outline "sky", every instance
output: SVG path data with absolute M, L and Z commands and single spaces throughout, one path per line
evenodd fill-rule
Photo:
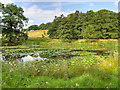
M 84 12 L 84 13 L 90 10 L 97 11 L 101 9 L 105 9 L 110 10 L 116 12 L 118 11 L 118 0 L 114 0 L 113 2 L 107 2 L 109 1 L 103 2 L 95 2 L 95 0 L 90 2 L 86 1 L 88 2 L 76 2 L 78 1 L 74 2 L 73 2 L 74 0 L 71 2 L 52 2 L 54 1 L 47 2 L 49 1 L 45 2 L 38 1 L 36 2 L 35 0 L 30 2 L 28 1 L 25 2 L 25 0 L 20 2 L 21 1 L 17 2 L 9 0 L 0 0 L 0 2 L 5 3 L 3 4 L 13 3 L 18 6 L 23 8 L 24 12 L 24 14 L 28 19 L 29 17 L 29 21 L 27 25 L 27 26 L 23 27 L 25 28 L 29 27 L 31 25 L 40 25 L 42 23 L 52 22 L 55 16 L 61 16 L 59 15 L 64 14 L 64 16 L 66 16 L 71 13 L 75 12 L 77 10 L 81 11 L 79 12 Z

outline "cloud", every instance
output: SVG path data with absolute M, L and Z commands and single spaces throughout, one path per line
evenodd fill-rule
M 13 0 L 0 0 L 1 3 L 3 4 L 14 3 Z
M 95 4 L 91 3 L 90 2 L 90 6 L 93 6 Z
M 43 8 L 53 7 L 57 7 L 61 8 L 62 5 L 61 2 L 54 2 L 56 3 L 51 3 L 53 4 L 49 5 L 42 7 Z
M 118 0 L 113 3 L 117 6 L 118 6 L 118 2 L 120 2 Z
M 111 10 L 114 12 L 118 13 L 118 10 Z
M 44 10 L 39 8 L 38 6 L 34 5 L 34 6 L 29 7 L 31 8 L 24 8 L 23 6 L 24 14 L 25 16 L 29 18 L 33 18 L 37 20 L 44 21 L 52 21 L 55 15 L 60 15 L 62 13 L 60 9 L 58 8 L 57 8 L 54 10 Z
M 39 21 L 48 22 L 52 22 L 55 16 L 60 16 L 62 14 L 66 15 L 65 16 L 70 13 L 70 11 L 68 12 L 61 11 L 61 7 L 60 9 L 59 7 L 54 10 L 44 10 L 40 8 L 36 5 L 34 5 L 28 8 L 24 7 L 23 6 L 24 14 L 25 16 L 31 20 L 30 22 L 29 20 L 28 27 L 31 23 L 32 24 L 37 21 L 38 22 Z
M 26 27 L 25 25 L 24 28 L 28 28 L 29 26 L 34 25 L 34 20 L 29 20 Z M 25 23 L 24 22 L 24 24 L 25 24 Z

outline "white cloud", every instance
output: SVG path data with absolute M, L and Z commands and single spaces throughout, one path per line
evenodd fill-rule
M 60 8 L 56 8 L 55 10 L 44 10 L 39 8 L 38 6 L 34 5 L 29 8 L 27 8 L 23 7 L 24 13 L 25 16 L 29 18 L 33 18 L 37 20 L 44 21 L 52 21 L 54 18 L 54 16 L 58 16 L 63 13 L 63 14 L 67 14 L 64 12 L 62 12 Z
M 93 6 L 95 4 L 91 3 L 90 2 L 90 6 Z
M 117 6 L 118 6 L 118 4 L 119 0 L 118 0 L 113 3 Z
M 118 10 L 111 10 L 114 12 L 118 13 Z
M 42 8 L 46 8 L 53 7 L 57 7 L 61 8 L 61 2 L 56 2 L 49 5 L 43 6 L 42 7 Z
M 57 7 L 61 7 L 61 2 L 56 2 L 58 3 L 54 3 L 50 6 Z
M 29 26 L 34 25 L 34 20 L 29 20 L 26 27 L 25 25 L 24 28 L 28 28 Z M 25 23 L 24 22 L 24 24 L 25 24 Z
M 13 0 L 0 0 L 1 3 L 4 4 L 13 3 Z
M 117 0 L 14 0 L 12 1 L 19 2 L 112 2 Z
M 36 5 L 34 5 L 29 8 L 27 8 L 23 7 L 24 13 L 25 16 L 31 20 L 30 22 L 29 20 L 28 26 L 34 24 L 35 21 L 36 23 L 36 20 L 39 21 L 37 20 L 42 21 L 49 22 L 53 21 L 54 17 L 56 16 L 60 16 L 62 14 L 66 15 L 65 16 L 70 13 L 70 11 L 68 12 L 61 11 L 61 8 L 59 7 L 54 10 L 44 10 L 40 8 Z

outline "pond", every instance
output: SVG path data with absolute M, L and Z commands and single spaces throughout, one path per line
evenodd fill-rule
M 11 61 L 16 62 L 14 61 L 21 62 L 25 62 L 37 60 L 44 60 L 48 58 L 42 58 L 39 56 L 33 56 L 36 54 L 26 54 L 28 55 L 24 54 L 8 54 L 6 55 L 2 55 L 2 61 L 5 62 Z
M 44 50 L 32 52 L 30 53 L 19 53 L 5 54 L 5 52 L 2 56 L 1 54 L 2 60 L 2 61 L 6 62 L 11 61 L 16 62 L 14 61 L 21 62 L 25 62 L 37 60 L 54 59 L 58 60 L 57 59 L 61 60 L 72 59 L 70 58 L 75 57 L 77 56 L 82 57 L 90 55 L 103 55 L 101 56 L 105 55 L 109 55 L 110 54 L 109 51 L 105 50 L 82 50 L 78 49 L 66 50 L 58 50 L 52 49 L 54 50 L 50 50 L 44 51 Z M 23 50 L 22 48 L 21 50 Z

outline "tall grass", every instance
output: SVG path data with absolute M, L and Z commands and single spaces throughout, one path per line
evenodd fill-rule
M 89 53 L 82 53 L 88 56 L 82 57 L 74 57 L 70 59 L 54 60 L 50 59 L 49 61 L 48 59 L 41 61 L 43 60 L 36 60 L 32 62 L 22 63 L 15 63 L 11 60 L 7 63 L 2 62 L 2 87 L 5 88 L 27 88 L 76 88 L 107 88 L 105 87 L 112 88 L 118 88 L 118 45 L 117 41 L 98 41 L 94 42 L 76 41 L 72 41 L 71 43 L 67 42 L 63 42 L 62 40 L 52 39 L 39 39 L 33 40 L 35 39 L 30 39 L 24 43 L 22 44 L 25 46 L 30 45 L 30 46 L 34 44 L 36 45 L 40 45 L 40 48 L 47 48 L 47 49 L 51 48 L 56 49 L 54 48 L 66 49 L 70 50 L 69 49 L 96 50 L 94 49 L 101 50 L 107 50 L 111 53 L 107 56 L 97 55 L 93 55 Z
M 114 88 L 118 87 L 116 83 L 117 83 L 118 79 L 117 78 L 118 71 L 117 68 L 118 64 L 117 62 L 117 58 L 115 57 L 110 56 L 109 58 L 102 60 L 91 65 L 86 61 L 88 64 L 83 63 L 82 60 L 81 60 L 77 58 L 71 61 L 67 60 L 60 61 L 60 60 L 52 62 L 41 61 L 37 61 L 29 62 L 25 64 L 21 63 L 22 64 L 14 64 L 11 62 L 5 64 L 4 62 L 2 65 L 3 69 L 3 73 L 2 78 L 3 76 L 3 82 L 2 80 L 3 87 L 12 87 L 15 85 L 16 87 L 20 87 L 18 86 L 21 85 L 21 87 L 50 87 L 55 88 L 57 82 L 59 86 L 60 87 L 76 87 L 76 86 L 84 88 L 87 87 L 93 87 L 91 88 L 98 87 L 104 87 L 102 88 L 109 87 Z M 45 82 L 41 83 L 45 85 L 40 85 L 39 79 L 50 83 L 47 86 Z M 64 83 L 67 83 L 62 85 L 62 81 L 65 80 Z M 27 81 L 31 80 L 31 83 Z M 48 80 L 46 79 L 43 78 L 48 78 Z M 74 85 L 72 81 L 74 81 Z M 58 78 L 58 81 L 54 81 L 57 80 Z M 70 80 L 70 83 L 67 82 L 69 82 Z M 32 83 L 35 82 L 34 84 Z M 56 83 L 52 83 L 55 82 L 56 82 Z M 75 84 L 77 83 L 78 85 Z M 22 80 L 24 81 L 21 81 Z M 38 84 L 35 84 L 36 83 Z M 26 85 L 23 85 L 24 84 Z

